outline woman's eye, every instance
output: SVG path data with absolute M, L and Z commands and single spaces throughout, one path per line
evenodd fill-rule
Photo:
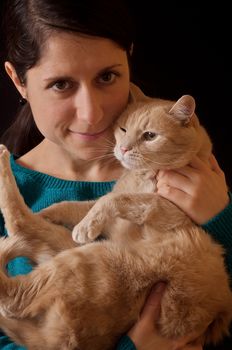
M 143 135 L 143 137 L 146 141 L 150 141 L 154 140 L 157 135 L 156 133 L 151 132 L 147 131 L 149 132 L 145 132 Z
M 110 72 L 106 72 L 100 75 L 98 79 L 99 82 L 105 84 L 109 84 L 113 83 L 118 75 L 114 72 L 108 71 Z
M 71 88 L 74 85 L 71 82 L 63 80 L 62 80 L 55 82 L 52 86 L 52 87 L 55 91 L 59 91 L 60 92 L 65 91 Z

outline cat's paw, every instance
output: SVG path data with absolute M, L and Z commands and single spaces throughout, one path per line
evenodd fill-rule
M 101 231 L 99 231 L 99 227 L 98 227 L 92 223 L 87 224 L 89 223 L 82 222 L 85 220 L 83 220 L 73 228 L 72 232 L 72 236 L 73 240 L 80 244 L 85 244 L 94 241 L 101 233 Z
M 6 150 L 8 153 L 7 147 L 5 145 L 1 144 L 0 145 L 0 154 L 4 153 Z
M 1 167 L 6 165 L 6 163 L 7 165 L 9 160 L 10 154 L 8 150 L 5 145 L 1 144 L 0 145 L 0 165 Z
M 9 177 L 10 171 L 10 162 L 9 160 L 10 154 L 8 150 L 4 145 L 0 144 L 0 179 L 2 184 L 5 183 L 5 179 Z

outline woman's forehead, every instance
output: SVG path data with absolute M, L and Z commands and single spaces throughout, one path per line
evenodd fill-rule
M 67 65 L 76 63 L 77 64 L 94 65 L 109 65 L 122 64 L 125 60 L 127 61 L 126 51 L 121 48 L 114 42 L 108 39 L 98 37 L 82 36 L 77 34 L 63 33 L 58 33 L 50 36 L 44 45 L 41 53 L 41 57 L 37 65 L 38 66 L 48 63 L 57 65 L 60 63 Z

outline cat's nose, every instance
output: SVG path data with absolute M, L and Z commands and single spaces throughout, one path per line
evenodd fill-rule
M 128 148 L 121 146 L 120 145 L 120 149 L 123 155 L 124 154 L 128 151 Z

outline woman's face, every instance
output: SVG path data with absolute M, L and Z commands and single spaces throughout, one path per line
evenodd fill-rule
M 26 77 L 26 97 L 31 107 L 34 118 L 38 128 L 45 138 L 68 151 L 84 159 L 90 159 L 98 150 L 101 154 L 106 152 L 106 147 L 112 137 L 111 125 L 127 104 L 129 92 L 129 70 L 126 52 L 110 40 L 102 38 L 96 38 L 66 33 L 60 33 L 51 37 L 46 44 L 41 58 L 37 65 L 29 70 Z

